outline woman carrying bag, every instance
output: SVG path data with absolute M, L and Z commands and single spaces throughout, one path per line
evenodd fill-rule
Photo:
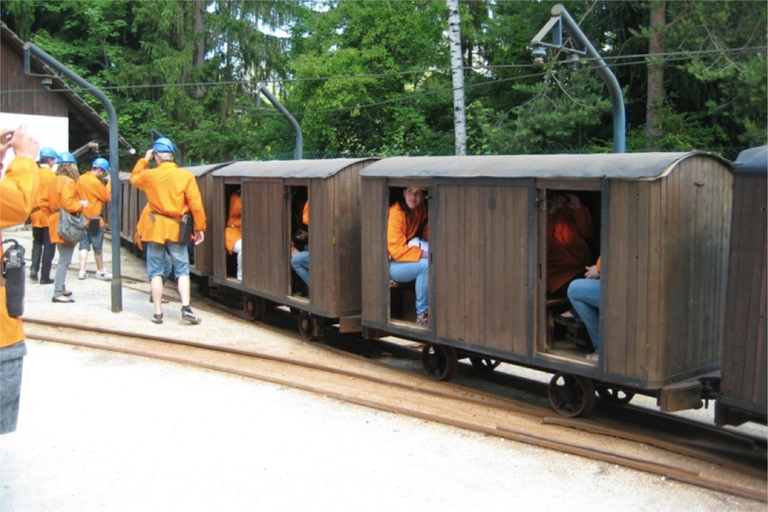
M 79 178 L 79 173 L 74 154 L 67 152 L 60 153 L 61 162 L 57 169 L 55 178 L 50 182 L 41 200 L 41 208 L 49 217 L 49 232 L 51 243 L 57 247 L 58 253 L 58 259 L 54 283 L 54 294 L 51 302 L 58 303 L 69 303 L 75 300 L 71 298 L 72 292 L 66 290 L 65 281 L 68 268 L 71 262 L 76 244 L 69 242 L 61 237 L 58 232 L 61 208 L 72 214 L 79 214 L 87 204 L 86 200 L 81 200 L 78 194 L 76 184 Z

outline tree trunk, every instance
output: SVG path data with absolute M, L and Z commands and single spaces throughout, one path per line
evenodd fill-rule
M 206 0 L 194 0 L 194 8 L 195 16 L 194 29 L 196 40 L 196 48 L 194 56 L 194 67 L 199 72 L 202 70 L 205 62 L 205 30 L 204 15 L 206 4 Z M 202 85 L 197 85 L 194 92 L 194 98 L 202 98 L 204 94 L 204 90 Z
M 464 86 L 464 78 L 461 39 L 459 3 L 458 0 L 447 0 L 447 5 L 449 21 L 449 31 L 448 29 L 451 58 L 452 75 L 453 81 L 454 103 L 455 145 L 455 155 L 466 155 L 466 120 Z
M 660 54 L 665 53 L 665 37 L 663 33 L 665 26 L 665 1 L 650 2 L 650 24 L 651 34 L 649 42 L 646 119 L 646 150 L 659 150 L 659 141 L 663 135 L 661 127 L 661 112 L 664 102 L 664 75 L 663 58 Z

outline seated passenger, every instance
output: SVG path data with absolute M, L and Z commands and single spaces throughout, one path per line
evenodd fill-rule
M 570 282 L 581 276 L 583 270 L 592 260 L 587 240 L 591 238 L 593 233 L 593 224 L 589 209 L 582 205 L 578 197 L 571 193 L 566 194 L 555 193 L 548 202 L 547 235 L 547 293 L 558 296 L 565 296 Z
M 427 191 L 427 187 L 409 187 L 405 189 L 403 198 L 389 208 L 387 231 L 387 245 L 389 257 L 389 274 L 391 279 L 396 282 L 406 282 L 415 281 L 417 324 L 421 326 L 428 326 L 428 289 L 429 285 L 428 242 L 429 238 L 428 219 L 428 211 L 424 201 Z
M 294 246 L 292 241 L 292 249 L 291 265 L 292 267 L 303 281 L 309 286 L 310 282 L 309 265 L 310 261 L 309 259 L 308 244 L 304 250 L 300 251 Z M 307 201 L 303 208 L 302 217 L 302 221 L 307 227 L 309 224 L 309 202 Z
M 587 355 L 587 360 L 595 362 L 599 361 L 599 317 L 600 295 L 601 260 L 599 257 L 595 265 L 587 267 L 583 279 L 576 279 L 571 282 L 567 290 L 567 295 L 574 309 L 584 324 L 594 347 L 595 352 Z
M 229 216 L 226 223 L 225 234 L 225 245 L 229 254 L 237 254 L 237 280 L 242 281 L 242 198 L 239 190 L 231 194 L 229 206 Z

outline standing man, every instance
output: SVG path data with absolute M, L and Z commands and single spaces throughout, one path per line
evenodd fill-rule
M 52 168 L 56 163 L 57 153 L 51 146 L 40 149 L 39 160 L 39 187 L 34 199 L 33 206 L 30 216 L 30 222 L 32 226 L 33 242 L 30 272 L 29 278 L 34 281 L 38 281 L 38 272 L 39 271 L 39 284 L 52 284 L 53 280 L 50 277 L 52 262 L 56 249 L 50 240 L 48 224 L 48 217 L 40 208 L 42 195 L 55 176 Z
M 0 228 L 4 228 L 25 222 L 31 212 L 34 198 L 37 192 L 40 178 L 38 167 L 34 160 L 39 148 L 38 142 L 28 135 L 23 125 L 16 130 L 0 129 L 0 170 L 2 170 L 2 161 L 8 148 L 12 146 L 15 156 L 0 183 Z M 0 285 L 0 435 L 16 431 L 19 408 L 23 359 L 26 354 L 25 336 L 21 317 L 11 317 L 8 308 L 7 290 L 4 279 Z M 4 253 L 0 245 L 0 259 Z
M 103 158 L 96 158 L 92 164 L 91 170 L 83 174 L 77 182 L 77 188 L 80 198 L 88 201 L 88 205 L 83 211 L 88 227 L 85 238 L 79 243 L 79 262 L 80 266 L 78 276 L 81 280 L 86 278 L 85 268 L 89 249 L 93 246 L 94 256 L 97 266 L 96 278 L 111 280 L 113 275 L 105 270 L 103 258 L 103 245 L 105 226 L 104 220 L 101 216 L 103 208 L 103 203 L 111 201 L 111 187 L 109 171 L 109 162 Z M 91 226 L 91 222 L 98 222 L 98 230 Z M 101 181 L 106 174 L 106 185 Z
M 146 193 L 149 207 L 149 221 L 144 223 L 139 234 L 146 247 L 146 262 L 155 312 L 152 321 L 158 324 L 163 322 L 162 302 L 164 265 L 165 253 L 167 248 L 177 281 L 177 287 L 182 302 L 181 319 L 194 324 L 200 323 L 201 319 L 193 313 L 190 303 L 189 255 L 186 246 L 192 238 L 181 240 L 180 233 L 183 215 L 192 214 L 194 229 L 194 244 L 198 245 L 203 242 L 206 225 L 206 216 L 200 192 L 194 175 L 186 170 L 180 169 L 174 161 L 175 148 L 168 138 L 162 137 L 155 141 L 152 149 L 147 151 L 145 157 L 138 160 L 131 174 L 130 184 Z M 153 159 L 158 167 L 149 170 L 149 165 Z

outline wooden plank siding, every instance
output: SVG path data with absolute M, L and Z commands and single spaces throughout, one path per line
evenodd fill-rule
M 362 300 L 363 318 L 367 324 L 377 328 L 384 329 L 388 321 L 389 289 L 389 280 L 383 278 L 388 275 L 386 237 L 387 215 L 387 190 L 385 180 L 377 179 L 362 179 L 362 192 L 361 231 Z
M 655 181 L 628 181 L 614 180 L 610 181 L 608 254 L 604 257 L 605 309 L 601 352 L 605 354 L 607 373 L 647 382 L 650 388 L 685 378 L 719 361 L 718 320 L 723 313 L 722 290 L 728 235 L 722 216 L 729 218 L 730 201 L 726 191 L 730 190 L 731 173 L 717 161 L 701 157 L 692 157 L 681 162 L 667 175 Z
M 24 74 L 23 54 L 14 50 L 10 44 L 0 44 L 0 75 L 2 79 L 2 87 L 0 91 L 0 111 L 7 113 L 26 114 L 60 117 L 68 117 L 68 102 L 58 92 L 43 89 L 39 77 Z M 34 73 L 41 73 L 37 69 Z
M 243 254 L 247 254 L 248 258 L 243 258 L 243 286 L 278 297 L 286 296 L 288 288 L 288 267 L 275 266 L 275 262 L 288 261 L 289 254 L 286 249 L 289 245 L 286 207 L 284 197 L 284 187 L 281 179 L 273 179 L 251 180 L 245 179 L 242 184 L 243 206 Z M 283 271 L 274 270 L 281 267 Z
M 193 273 L 204 276 L 213 276 L 213 241 L 212 230 L 217 229 L 224 225 L 226 219 L 222 220 L 220 224 L 212 224 L 210 217 L 211 213 L 215 208 L 215 199 L 212 193 L 213 187 L 213 178 L 212 173 L 208 172 L 200 176 L 195 177 L 203 200 L 204 208 L 206 213 L 207 223 L 206 235 L 203 242 L 194 248 L 194 264 L 190 265 L 190 269 Z
M 765 176 L 736 175 L 734 186 L 734 197 L 728 285 L 726 296 L 726 312 L 723 328 L 723 353 L 721 391 L 724 403 L 766 415 L 766 284 L 766 267 L 768 244 L 766 237 L 766 212 L 767 196 Z
M 464 185 L 444 184 L 437 189 L 437 224 L 429 223 L 439 243 L 433 246 L 436 294 L 430 298 L 430 306 L 435 313 L 437 336 L 463 344 L 470 344 L 515 354 L 526 354 L 528 341 L 532 336 L 528 319 L 530 282 L 529 270 L 532 251 L 528 236 L 529 186 L 515 186 L 508 182 L 483 185 Z

